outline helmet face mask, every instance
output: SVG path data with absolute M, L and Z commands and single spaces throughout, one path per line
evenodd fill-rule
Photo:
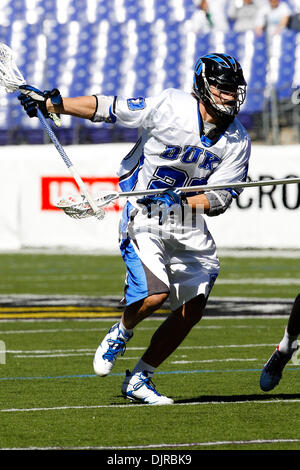
M 218 117 L 230 117 L 234 118 L 238 113 L 242 104 L 245 100 L 246 94 L 246 84 L 240 64 L 232 57 L 226 54 L 209 54 L 199 58 L 195 68 L 193 91 L 197 98 L 201 100 L 204 104 L 209 106 Z

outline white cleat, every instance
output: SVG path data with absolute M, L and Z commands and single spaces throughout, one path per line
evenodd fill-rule
M 135 401 L 151 405 L 169 405 L 175 403 L 172 399 L 167 397 L 160 394 L 156 391 L 155 386 L 151 380 L 148 376 L 146 371 L 133 374 L 133 376 L 127 369 L 125 379 L 123 383 L 121 391 L 124 397 L 130 399 L 131 401 Z
M 111 371 L 113 367 L 118 356 L 124 354 L 126 349 L 126 344 L 130 339 L 134 335 L 127 336 L 123 335 L 119 329 L 119 323 L 115 323 L 117 324 L 113 325 L 97 349 L 94 356 L 93 365 L 95 373 L 99 376 L 107 376 Z

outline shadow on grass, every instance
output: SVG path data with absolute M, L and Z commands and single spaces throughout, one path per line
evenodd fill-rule
M 264 393 L 266 394 L 236 395 L 214 395 L 195 397 L 189 399 L 179 400 L 175 400 L 175 404 L 186 403 L 197 403 L 229 402 L 229 403 L 242 402 L 261 401 L 270 400 L 268 401 L 283 400 L 300 399 L 300 394 L 272 394 Z

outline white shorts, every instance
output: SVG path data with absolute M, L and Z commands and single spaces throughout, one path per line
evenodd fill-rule
M 121 253 L 127 268 L 127 273 L 124 293 L 127 306 L 151 295 L 161 293 L 169 293 L 170 309 L 174 311 L 193 298 L 201 294 L 207 298 L 219 273 L 219 261 L 216 254 L 216 246 L 204 223 L 205 238 L 203 235 L 203 226 L 188 233 L 171 235 L 167 237 L 148 230 L 147 223 L 139 211 L 131 220 L 131 224 L 136 229 L 130 231 L 131 236 L 124 236 L 124 227 L 128 225 L 129 215 L 134 212 L 129 205 L 124 211 L 121 227 L 123 235 L 120 245 Z

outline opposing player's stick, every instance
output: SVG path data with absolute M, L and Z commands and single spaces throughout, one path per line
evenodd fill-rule
M 184 193 L 201 192 L 212 190 L 247 188 L 252 187 L 271 186 L 293 184 L 300 184 L 300 178 L 287 178 L 285 179 L 264 180 L 247 182 L 239 182 L 233 183 L 231 182 L 219 184 L 191 186 L 175 188 L 175 187 L 168 189 L 178 189 Z M 169 188 L 164 188 L 145 190 L 124 192 L 112 191 L 105 191 L 99 194 L 95 201 L 99 208 L 105 206 L 119 198 L 137 197 L 162 193 Z M 82 208 L 82 200 L 75 197 L 70 197 L 66 199 L 62 199 L 55 204 L 60 209 L 64 210 L 66 214 L 72 217 L 81 218 L 92 215 L 91 208 L 88 207 Z
M 81 197 L 81 207 L 83 211 L 79 218 L 85 217 L 84 213 L 86 212 L 88 216 L 94 215 L 101 220 L 105 214 L 103 209 L 95 203 L 86 186 L 83 182 L 78 172 L 64 150 L 62 146 L 45 118 L 41 111 L 37 107 L 37 115 L 44 129 L 55 146 L 57 150 L 79 187 L 81 193 L 83 197 Z M 16 64 L 13 56 L 13 52 L 5 43 L 0 43 L 0 86 L 3 86 L 8 93 L 14 92 L 19 90 L 20 85 L 25 85 L 26 82 L 22 74 Z M 78 218 L 76 212 L 71 216 Z M 58 119 L 54 117 L 54 121 Z

